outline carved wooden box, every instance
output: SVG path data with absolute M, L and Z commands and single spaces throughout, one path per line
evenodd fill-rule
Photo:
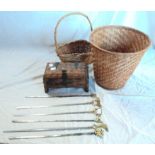
M 43 78 L 44 86 L 46 94 L 49 90 L 49 88 L 64 88 L 73 87 L 82 88 L 86 91 L 88 91 L 88 68 L 86 64 L 84 63 L 75 62 L 77 63 L 70 63 L 56 62 L 54 63 L 47 63 L 47 64 Z

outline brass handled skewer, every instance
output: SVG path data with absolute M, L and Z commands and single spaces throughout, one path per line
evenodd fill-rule
M 48 123 L 55 122 L 90 122 L 101 123 L 101 119 L 99 118 L 95 119 L 97 120 L 93 119 L 83 120 L 82 119 L 78 120 L 79 119 L 64 120 L 12 120 L 12 123 L 46 123 L 50 122 Z
M 94 135 L 98 137 L 103 137 L 104 133 L 105 132 L 101 129 L 97 129 L 93 132 L 85 132 L 81 133 L 83 132 L 78 133 L 64 134 L 59 134 L 51 135 L 47 135 L 33 136 L 24 136 L 14 137 L 10 137 L 9 140 L 14 140 L 29 139 L 34 139 L 49 138 L 53 138 L 62 137 L 77 136 L 90 135 Z
M 98 97 L 95 97 L 92 101 L 80 103 L 65 104 L 50 105 L 45 105 L 31 106 L 22 106 L 16 107 L 17 110 L 32 109 L 46 108 L 55 107 L 60 107 L 71 106 L 86 105 L 92 104 L 92 105 L 96 106 L 100 106 L 101 107 L 100 101 Z
M 12 130 L 4 131 L 4 133 L 10 133 L 27 132 L 36 132 L 55 131 L 72 130 L 77 130 L 92 129 L 95 131 L 93 132 L 85 132 L 77 133 L 65 134 L 49 135 L 33 136 L 24 136 L 14 137 L 10 137 L 9 140 L 27 139 L 31 139 L 46 138 L 62 137 L 69 136 L 73 136 L 90 135 L 95 135 L 101 137 L 104 135 L 104 130 L 107 131 L 108 131 L 107 125 L 103 123 L 98 123 L 100 124 L 95 124 L 92 126 L 83 127 L 79 127 L 63 128 L 51 128 L 37 129 L 33 129 L 17 130 Z
M 16 114 L 13 116 L 18 117 L 24 117 L 27 116 L 25 117 L 30 116 L 50 116 L 59 115 L 63 115 L 78 114 L 95 114 L 97 116 L 101 116 L 102 114 L 102 108 L 95 107 L 95 109 L 90 111 L 81 111 L 67 112 L 53 113 L 39 113 L 25 114 Z
M 96 124 L 92 125 L 94 126 L 80 127 L 74 127 L 60 128 L 43 128 L 29 129 L 15 130 L 7 130 L 2 132 L 5 133 L 16 133 L 23 132 L 21 133 L 26 132 L 40 132 L 53 131 L 57 131 L 72 130 L 79 130 L 92 129 L 101 128 L 107 131 L 108 131 L 107 125 L 103 123 L 98 123 Z

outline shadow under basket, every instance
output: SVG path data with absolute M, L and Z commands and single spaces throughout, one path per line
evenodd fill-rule
M 141 32 L 132 28 L 121 26 L 104 26 L 106 27 L 101 27 L 94 30 L 91 34 L 90 38 L 90 42 L 92 45 L 92 49 L 94 60 L 94 72 L 96 83 L 102 87 L 113 90 L 116 89 L 122 88 L 125 84 L 134 71 L 136 67 L 139 63 L 142 57 L 150 45 L 151 44 L 149 39 L 148 36 Z

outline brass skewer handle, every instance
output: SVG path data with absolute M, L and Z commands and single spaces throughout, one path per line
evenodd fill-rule
M 104 135 L 104 131 L 105 130 L 99 128 L 95 129 L 95 135 L 99 137 L 103 137 Z

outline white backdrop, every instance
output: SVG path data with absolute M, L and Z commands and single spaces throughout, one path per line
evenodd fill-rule
M 0 92 L 0 142 L 17 143 L 155 143 L 155 134 L 154 130 L 155 124 L 155 120 L 154 116 L 155 110 L 155 104 L 154 100 L 155 92 L 155 71 L 154 67 L 155 63 L 154 59 L 155 57 L 154 49 L 150 48 L 143 58 L 140 64 L 124 88 L 116 91 L 108 91 L 103 89 L 96 85 L 96 90 L 102 101 L 104 114 L 103 117 L 109 128 L 109 133 L 106 133 L 104 139 L 99 139 L 95 137 L 84 136 L 79 138 L 75 137 L 52 139 L 9 141 L 8 138 L 11 135 L 3 134 L 3 130 L 24 128 L 37 127 L 42 127 L 42 124 L 30 124 L 16 125 L 11 123 L 11 120 L 14 119 L 13 114 L 17 113 L 15 107 L 21 105 L 39 105 L 43 104 L 48 105 L 52 102 L 59 102 L 59 100 L 51 99 L 42 100 L 38 99 L 34 100 L 29 100 L 24 98 L 25 96 L 34 95 L 45 95 L 44 92 L 42 82 L 42 75 L 44 71 L 46 63 L 49 61 L 58 61 L 58 58 L 53 47 L 53 34 L 55 25 L 58 19 L 68 12 L 0 12 Z M 94 28 L 99 26 L 111 24 L 124 25 L 136 28 L 148 34 L 153 42 L 155 41 L 154 34 L 154 12 L 84 12 L 89 16 Z M 72 16 L 63 21 L 59 28 L 58 35 L 58 42 L 61 43 L 78 39 L 88 39 L 90 34 L 89 26 L 84 18 L 79 16 Z M 57 126 L 75 126 L 78 124 L 57 124 Z M 76 110 L 83 110 L 91 107 L 76 107 Z M 68 99 L 62 101 L 65 102 L 76 102 Z M 45 112 L 53 111 L 48 109 Z M 44 124 L 45 127 L 50 125 L 48 124 Z M 70 107 L 70 111 L 75 110 Z M 142 96 L 134 96 L 139 94 Z M 44 112 L 40 110 L 38 112 Z
M 0 12 L 0 42 L 1 47 L 12 46 L 20 47 L 21 46 L 48 46 L 53 43 L 53 33 L 55 25 L 58 19 L 67 12 Z M 117 12 L 85 12 L 89 17 L 92 22 L 94 28 L 100 26 L 112 24 L 120 25 L 124 25 L 134 27 L 148 34 L 153 39 L 154 33 L 153 28 L 155 24 L 154 19 L 155 12 L 123 12 L 119 11 Z M 69 17 L 64 20 L 60 26 L 59 32 L 60 34 L 60 41 L 66 41 L 66 38 L 70 40 L 74 38 L 88 38 L 89 35 L 88 30 L 89 26 L 84 18 L 80 16 L 72 16 L 74 17 Z

